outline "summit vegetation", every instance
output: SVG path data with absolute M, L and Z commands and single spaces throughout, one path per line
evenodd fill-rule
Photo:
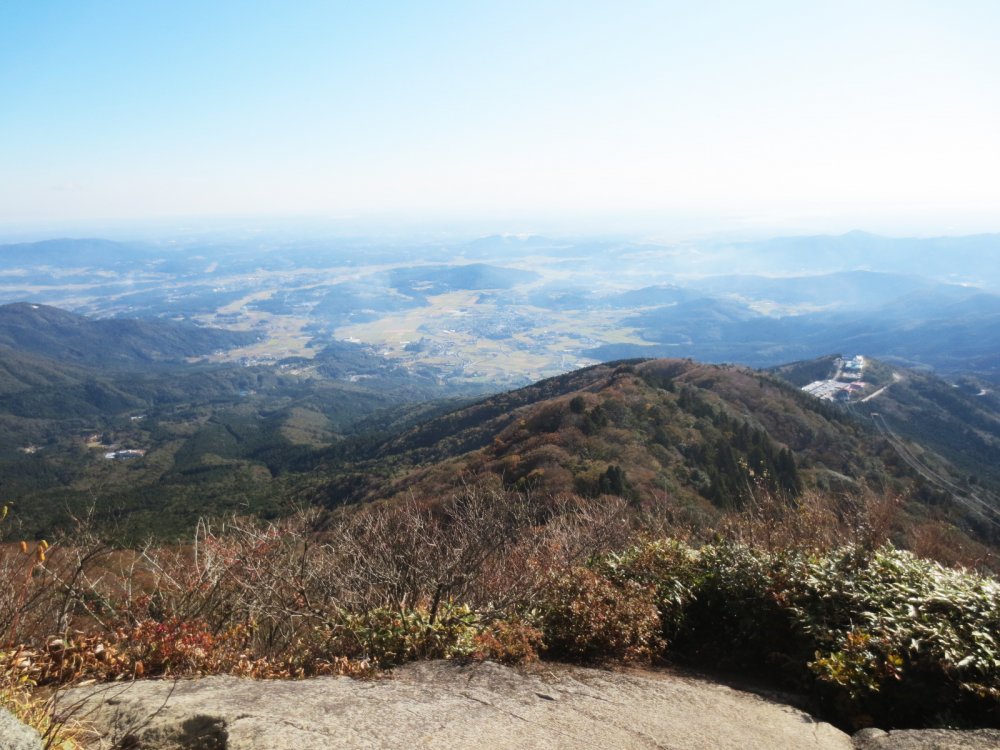
M 846 728 L 1000 725 L 1000 586 L 992 575 L 924 559 L 891 543 L 893 520 L 878 497 L 869 496 L 849 513 L 827 497 L 806 492 L 793 504 L 760 493 L 726 515 L 711 539 L 650 529 L 624 498 L 533 495 L 488 479 L 441 498 L 355 506 L 329 515 L 313 508 L 276 523 L 237 517 L 199 525 L 187 542 L 120 549 L 104 544 L 91 526 L 61 540 L 2 547 L 0 561 L 9 586 L 0 602 L 0 700 L 29 717 L 47 717 L 28 696 L 84 680 L 114 681 L 224 673 L 253 678 L 298 678 L 325 673 L 369 677 L 416 658 L 487 659 L 516 664 L 541 658 L 605 664 L 677 664 L 763 679 L 804 695 L 812 711 Z M 85 739 L 85 731 L 64 714 L 49 730 Z

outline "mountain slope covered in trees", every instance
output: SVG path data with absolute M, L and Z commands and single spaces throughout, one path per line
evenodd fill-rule
M 326 503 L 337 504 L 350 500 L 405 497 L 432 498 L 485 474 L 497 477 L 506 486 L 546 497 L 570 492 L 585 496 L 618 495 L 629 499 L 638 512 L 653 512 L 691 529 L 710 529 L 729 511 L 744 509 L 766 497 L 793 505 L 803 493 L 825 494 L 833 504 L 867 493 L 899 500 L 901 533 L 957 525 L 968 537 L 991 543 L 998 540 L 995 513 L 973 509 L 950 487 L 930 482 L 911 466 L 900 448 L 925 452 L 943 475 L 957 481 L 961 473 L 931 447 L 922 447 L 906 438 L 890 439 L 868 415 L 814 398 L 777 376 L 740 367 L 707 365 L 685 360 L 649 360 L 614 363 L 580 370 L 490 398 L 424 422 L 377 445 L 356 463 L 328 463 L 322 470 L 332 477 L 324 491 Z
M 120 368 L 164 361 L 177 361 L 189 357 L 209 354 L 218 349 L 228 349 L 249 344 L 259 339 L 259 334 L 200 327 L 192 324 L 156 319 L 92 319 L 49 306 L 27 303 L 14 303 L 0 306 L 0 347 L 8 347 L 16 351 L 54 358 L 61 362 L 71 362 L 95 366 Z

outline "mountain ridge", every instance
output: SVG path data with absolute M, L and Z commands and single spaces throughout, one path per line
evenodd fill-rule
M 634 360 L 593 366 L 485 399 L 417 425 L 380 443 L 371 455 L 352 466 L 326 467 L 334 478 L 323 491 L 329 502 L 443 496 L 469 481 L 488 476 L 510 488 L 547 496 L 569 493 L 622 495 L 640 507 L 665 509 L 682 523 L 708 530 L 728 512 L 770 495 L 791 503 L 801 493 L 825 493 L 836 496 L 868 492 L 903 497 L 904 526 L 956 524 L 973 537 L 992 544 L 999 540 L 997 516 L 982 517 L 951 497 L 951 490 L 927 481 L 908 464 L 870 416 L 816 398 L 777 376 L 745 367 L 709 365 L 686 360 Z M 961 482 L 962 471 L 928 445 L 927 435 L 904 430 L 903 445 L 917 446 L 936 471 Z M 953 423 L 940 422 L 943 441 L 956 434 Z M 999 452 L 1000 441 L 984 443 L 984 450 Z M 929 413 L 931 401 L 924 400 L 915 413 Z
M 0 346 L 25 353 L 48 357 L 60 361 L 102 367 L 127 367 L 162 362 L 180 361 L 189 357 L 209 354 L 218 349 L 228 349 L 246 345 L 259 340 L 260 334 L 201 327 L 188 323 L 158 319 L 88 318 L 51 306 L 26 302 L 0 305 Z

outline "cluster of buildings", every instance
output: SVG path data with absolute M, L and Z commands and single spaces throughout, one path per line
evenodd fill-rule
M 815 381 L 803 387 L 802 390 L 818 398 L 833 401 L 837 400 L 844 401 L 850 400 L 853 395 L 863 392 L 868 384 L 859 381 L 849 382 L 843 382 L 835 380 L 825 380 L 821 381 Z
M 850 359 L 839 358 L 835 363 L 838 368 L 838 372 L 840 377 L 845 380 L 859 380 L 862 376 L 865 365 L 864 356 L 857 355 Z
M 862 379 L 865 363 L 864 356 L 858 355 L 851 358 L 839 358 L 833 363 L 837 369 L 833 379 L 815 381 L 803 387 L 802 390 L 818 398 L 833 401 L 850 401 L 855 395 L 859 395 L 864 392 L 868 385 Z
M 125 460 L 129 459 L 140 458 L 144 456 L 146 452 L 144 449 L 120 449 L 107 452 L 104 454 L 104 458 L 110 460 Z

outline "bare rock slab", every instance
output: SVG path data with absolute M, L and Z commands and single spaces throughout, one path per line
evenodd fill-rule
M 42 750 L 44 745 L 43 741 L 37 731 L 21 722 L 6 709 L 0 707 L 0 750 Z
M 138 682 L 133 684 L 79 688 L 66 693 L 63 706 L 75 705 L 74 714 L 96 724 L 106 747 L 133 750 L 217 750 L 343 748 L 539 749 L 562 748 L 692 750 L 773 750 L 777 748 L 809 748 L 817 750 L 848 750 L 854 746 L 849 735 L 796 709 L 708 681 L 657 673 L 624 673 L 572 667 L 540 667 L 528 673 L 489 663 L 462 666 L 446 662 L 417 663 L 396 671 L 393 678 L 366 682 L 342 678 L 319 678 L 296 682 L 243 680 L 231 677 L 210 677 L 196 680 Z

